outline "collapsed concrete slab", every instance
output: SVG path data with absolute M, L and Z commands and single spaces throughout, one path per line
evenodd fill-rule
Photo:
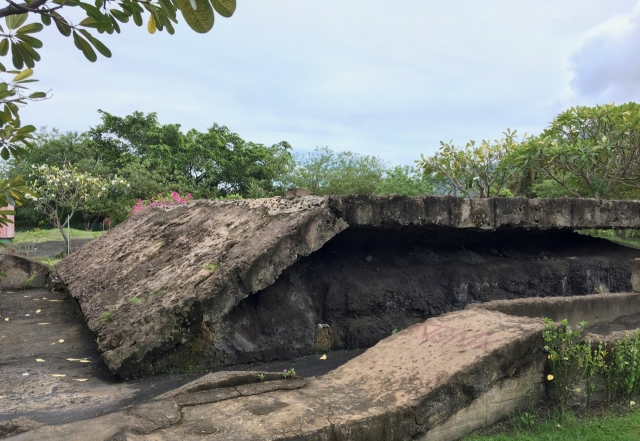
M 225 315 L 243 298 L 272 284 L 282 271 L 300 258 L 313 252 L 346 227 L 344 221 L 337 219 L 329 209 L 326 198 L 307 197 L 295 200 L 282 199 L 216 202 L 203 201 L 166 210 L 148 210 L 131 218 L 109 234 L 81 249 L 58 264 L 56 268 L 69 291 L 78 302 L 87 320 L 89 328 L 96 333 L 100 350 L 105 361 L 114 372 L 123 376 L 154 371 L 152 360 L 204 333 L 216 333 L 209 327 Z M 171 364 L 181 365 L 179 353 Z
M 617 337 L 634 332 L 640 325 L 640 293 L 618 293 L 570 297 L 500 301 L 477 305 L 420 323 L 387 337 L 358 357 L 321 377 L 305 379 L 285 379 L 281 373 L 251 372 L 217 372 L 158 396 L 154 400 L 105 416 L 69 424 L 37 428 L 12 439 L 19 441 L 42 440 L 63 441 L 86 440 L 89 433 L 95 441 L 132 440 L 248 440 L 283 441 L 292 439 L 310 441 L 349 440 L 398 441 L 402 440 L 453 441 L 479 428 L 486 427 L 522 409 L 544 394 L 546 356 L 542 334 L 543 324 L 538 315 L 561 319 L 578 310 L 583 316 L 570 318 L 595 324 L 590 340 L 611 342 L 611 333 L 602 331 L 599 326 L 618 322 L 629 314 L 636 319 L 627 322 L 627 327 L 618 330 Z
M 293 358 L 320 350 L 369 347 L 392 332 L 474 303 L 522 297 L 582 294 L 630 290 L 631 260 L 640 256 L 640 251 L 572 232 L 577 228 L 640 228 L 640 202 L 583 200 L 463 199 L 447 197 L 339 196 L 196 203 L 165 210 L 152 209 L 123 223 L 113 231 L 57 264 L 58 273 L 86 316 L 90 328 L 97 334 L 99 350 L 112 371 L 122 376 L 164 372 L 183 372 L 246 362 Z

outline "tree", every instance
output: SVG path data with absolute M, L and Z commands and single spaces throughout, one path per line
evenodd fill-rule
M 618 106 L 614 104 L 591 107 L 578 106 L 561 113 L 541 135 L 519 145 L 509 159 L 513 169 L 524 170 L 532 167 L 545 179 L 553 182 L 571 196 L 601 198 L 629 196 L 633 194 L 637 195 L 640 188 L 640 104 L 632 102 Z M 551 188 L 551 183 L 545 186 Z
M 136 163 L 136 168 L 145 176 L 152 174 L 167 180 L 172 186 L 169 191 L 177 190 L 181 193 L 190 193 L 197 197 L 222 197 L 232 194 L 247 196 L 252 182 L 268 193 L 282 192 L 283 176 L 290 171 L 294 164 L 290 145 L 284 141 L 271 146 L 246 141 L 226 127 L 214 124 L 205 133 L 192 129 L 183 135 L 178 124 L 160 124 L 155 113 L 145 114 L 136 112 L 123 118 L 102 111 L 102 124 L 89 131 L 89 136 L 99 150 L 112 153 L 117 159 L 118 167 L 125 168 L 130 163 Z M 138 177 L 123 174 L 132 184 Z M 153 194 L 141 194 L 136 196 L 145 200 Z
M 483 198 L 510 194 L 506 186 L 517 170 L 506 166 L 503 161 L 517 145 L 517 132 L 508 130 L 504 133 L 505 138 L 492 142 L 483 140 L 480 146 L 476 146 L 474 141 L 470 141 L 464 148 L 460 148 L 450 143 L 441 142 L 440 151 L 434 155 L 426 158 L 422 154 L 420 160 L 416 161 L 417 165 L 423 172 L 447 183 L 446 193 L 468 197 L 478 197 Z
M 315 195 L 338 194 L 373 194 L 376 188 L 383 180 L 387 166 L 379 157 L 363 155 L 351 152 L 334 152 L 327 147 L 317 148 L 312 152 L 295 156 L 297 165 L 287 178 L 288 184 L 292 186 L 305 188 Z
M 64 231 L 70 217 L 77 211 L 82 209 L 92 198 L 101 196 L 103 192 L 122 186 L 126 186 L 126 182 L 122 179 L 116 177 L 110 181 L 103 178 L 94 176 L 88 173 L 79 172 L 75 167 L 69 166 L 62 168 L 43 164 L 38 167 L 34 166 L 30 184 L 38 196 L 31 196 L 36 210 L 45 215 L 51 225 L 58 228 L 67 246 L 69 245 L 69 239 Z
M 434 183 L 432 177 L 425 174 L 415 167 L 407 166 L 398 166 L 386 171 L 383 180 L 375 187 L 374 194 L 393 194 L 411 196 L 416 196 L 434 193 Z
M 107 58 L 111 57 L 111 51 L 96 37 L 95 32 L 102 34 L 120 33 L 120 24 L 127 24 L 131 18 L 136 26 L 143 26 L 143 14 L 148 13 L 147 26 L 149 33 L 166 30 L 170 34 L 174 33 L 173 23 L 177 23 L 177 11 L 181 12 L 187 24 L 197 33 L 207 33 L 214 25 L 214 10 L 223 17 L 231 17 L 236 9 L 236 0 L 120 0 L 116 6 L 112 0 L 96 0 L 94 4 L 76 0 L 29 0 L 22 3 L 6 0 L 7 6 L 0 8 L 0 18 L 4 17 L 6 29 L 0 25 L 0 56 L 4 57 L 11 53 L 11 62 L 15 69 L 8 69 L 0 62 L 0 144 L 0 154 L 4 160 L 23 157 L 31 146 L 35 127 L 31 125 L 22 126 L 19 115 L 19 106 L 29 102 L 47 99 L 47 92 L 27 92 L 26 84 L 35 81 L 32 77 L 34 64 L 41 60 L 38 50 L 43 47 L 43 42 L 34 36 L 53 23 L 62 35 L 72 38 L 75 45 L 91 63 L 97 60 L 96 51 Z M 20 178 L 0 181 L 0 207 L 10 204 L 20 205 L 26 190 Z M 77 24 L 73 24 L 71 19 L 61 14 L 73 10 L 81 12 L 85 17 Z M 42 23 L 33 22 L 25 24 L 30 17 L 39 17 Z M 6 213 L 0 212 L 0 223 L 7 223 Z

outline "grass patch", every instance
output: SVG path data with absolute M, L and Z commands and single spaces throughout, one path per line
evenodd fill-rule
M 205 269 L 206 269 L 212 272 L 212 273 L 216 271 L 218 267 L 219 266 L 215 263 L 210 263 L 208 264 L 204 264 L 199 267 Z
M 111 312 L 104 312 L 101 317 L 101 321 L 104 323 L 105 323 L 111 320 L 113 315 Z
M 130 298 L 129 303 L 136 305 L 134 304 L 139 304 L 144 302 L 144 299 L 139 297 L 135 297 L 131 299 Z
M 62 236 L 57 228 L 53 228 L 51 229 L 36 229 L 25 231 L 16 231 L 14 241 L 14 243 L 29 242 L 61 241 L 63 240 Z M 70 233 L 71 239 L 91 239 L 96 238 L 106 233 L 101 231 L 94 232 L 71 228 Z M 67 231 L 65 228 L 65 235 Z
M 57 258 L 38 256 L 40 257 L 35 257 L 34 259 L 52 268 L 60 261 L 62 260 L 61 258 Z
M 611 412 L 605 413 L 595 416 L 581 418 L 568 414 L 561 420 L 548 419 L 537 422 L 530 428 L 523 427 L 518 416 L 513 416 L 511 420 L 480 432 L 463 438 L 463 441 L 635 441 L 640 440 L 640 410 L 636 409 L 631 411 L 623 410 L 617 415 Z

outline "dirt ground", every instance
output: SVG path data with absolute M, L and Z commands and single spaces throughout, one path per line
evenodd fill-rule
M 154 376 L 134 381 L 116 381 L 100 358 L 94 338 L 74 301 L 66 294 L 39 289 L 31 290 L 10 290 L 0 292 L 0 422 L 23 416 L 45 424 L 58 424 L 85 419 L 113 412 L 134 404 L 142 402 L 198 378 L 207 372 L 191 374 Z M 301 377 L 319 376 L 337 367 L 361 353 L 361 351 L 339 351 L 330 353 L 324 362 L 314 355 L 291 361 L 234 366 L 232 370 L 257 370 L 267 372 L 278 372 L 293 367 Z

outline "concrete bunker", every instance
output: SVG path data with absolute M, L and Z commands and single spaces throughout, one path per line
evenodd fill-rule
M 122 377 L 162 372 L 181 372 L 238 363 L 274 359 L 286 359 L 328 349 L 369 347 L 398 330 L 471 304 L 504 299 L 630 291 L 631 261 L 640 255 L 640 251 L 572 232 L 581 228 L 640 228 L 640 203 L 627 201 L 495 199 L 460 199 L 448 197 L 403 197 L 345 196 L 222 202 L 204 202 L 141 214 L 61 262 L 56 268 L 71 294 L 78 302 L 92 331 L 97 334 L 99 351 L 112 371 Z

